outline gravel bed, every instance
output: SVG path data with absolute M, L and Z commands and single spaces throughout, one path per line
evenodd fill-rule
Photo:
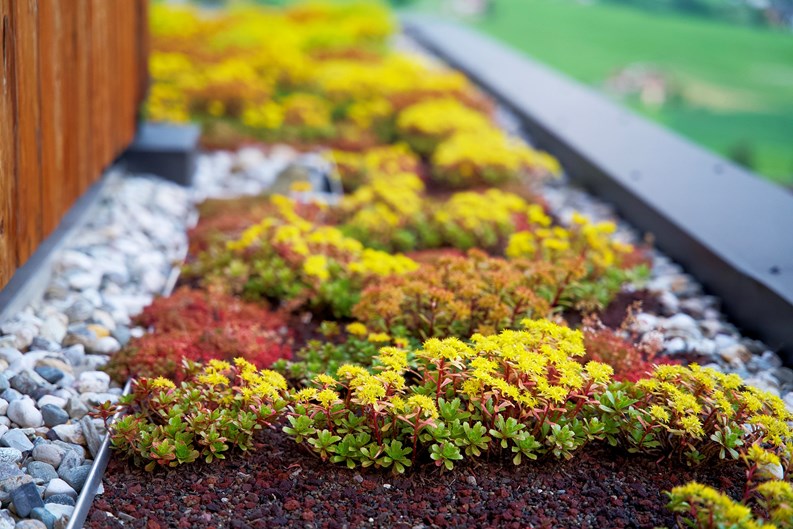
M 105 434 L 103 421 L 86 416 L 91 407 L 106 401 L 117 401 L 122 392 L 100 368 L 134 336 L 140 336 L 146 329 L 131 327 L 131 319 L 156 296 L 172 287 L 174 267 L 181 263 L 187 251 L 187 231 L 196 221 L 195 205 L 209 196 L 230 196 L 259 193 L 274 183 L 277 174 L 291 163 L 316 164 L 315 155 L 303 156 L 286 147 L 274 150 L 266 156 L 258 149 L 244 149 L 234 154 L 222 152 L 201 156 L 194 189 L 186 189 L 159 179 L 132 175 L 112 175 L 88 220 L 74 233 L 54 258 L 53 271 L 42 299 L 34 300 L 20 312 L 0 323 L 0 529 L 64 528 L 67 524 Z

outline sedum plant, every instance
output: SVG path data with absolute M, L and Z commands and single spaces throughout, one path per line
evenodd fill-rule
M 426 340 L 421 349 L 413 351 L 414 367 L 409 366 L 408 351 L 394 347 L 382 347 L 375 359 L 373 371 L 354 365 L 342 365 L 333 376 L 326 374 L 318 375 L 309 387 L 295 393 L 284 431 L 323 459 L 351 467 L 383 467 L 400 473 L 426 455 L 440 468 L 452 469 L 457 461 L 489 454 L 508 454 L 515 465 L 545 453 L 567 458 L 588 441 L 603 437 L 603 425 L 597 418 L 598 396 L 609 383 L 612 370 L 609 366 L 593 362 L 583 366 L 574 359 L 584 354 L 581 333 L 544 320 L 525 320 L 523 330 L 487 336 L 476 333 L 468 344 L 455 338 Z
M 403 110 L 397 118 L 397 130 L 399 137 L 409 145 L 415 152 L 426 156 L 432 154 L 441 143 L 446 139 L 457 133 L 468 132 L 479 132 L 492 129 L 493 125 L 489 116 L 452 98 L 440 98 L 421 101 Z
M 743 384 L 737 374 L 723 374 L 713 369 L 692 364 L 686 367 L 675 365 L 658 365 L 650 376 L 635 383 L 613 388 L 600 397 L 605 422 L 619 425 L 619 433 L 610 439 L 613 444 L 620 443 L 632 452 L 647 453 L 693 465 L 722 460 L 736 460 L 750 447 L 759 442 L 770 447 L 771 453 L 788 459 L 793 445 L 793 434 L 787 423 L 793 418 L 779 397 Z
M 273 364 L 272 368 L 300 385 L 306 385 L 319 374 L 336 372 L 338 368 L 345 364 L 353 363 L 369 367 L 381 347 L 392 345 L 405 348 L 411 341 L 405 338 L 393 337 L 383 332 L 369 332 L 365 325 L 359 322 L 354 322 L 347 325 L 342 333 L 337 322 L 326 321 L 319 326 L 324 340 L 311 340 L 301 349 L 297 351 L 291 360 L 281 359 Z
M 213 359 L 204 365 L 186 362 L 185 371 L 190 375 L 179 385 L 165 378 L 134 380 L 132 392 L 121 398 L 118 406 L 105 407 L 99 412 L 106 418 L 117 410 L 127 414 L 108 425 L 112 447 L 150 472 L 158 467 L 173 467 L 202 459 L 209 463 L 216 459 L 224 459 L 227 451 L 235 447 L 245 451 L 251 448 L 255 431 L 275 424 L 286 405 L 286 381 L 280 374 L 267 370 L 257 370 L 255 366 L 240 357 L 233 364 Z
M 559 175 L 560 169 L 558 161 L 546 153 L 535 150 L 529 147 L 520 139 L 508 136 L 500 130 L 491 126 L 457 132 L 440 143 L 432 156 L 432 179 L 437 184 L 454 188 L 470 187 L 480 185 L 497 185 L 517 180 L 522 176 L 531 176 L 538 180 L 543 177 Z
M 353 309 L 352 314 L 368 327 L 379 332 L 420 337 L 424 339 L 439 336 L 467 337 L 476 332 L 491 333 L 518 326 L 522 318 L 529 317 L 543 317 L 551 311 L 549 300 L 539 294 L 545 277 L 532 272 L 527 263 L 489 257 L 480 251 L 472 250 L 465 256 L 443 256 L 422 265 L 417 271 L 398 277 L 387 278 L 365 289 L 358 304 Z
M 264 299 L 283 303 L 289 308 L 306 307 L 318 313 L 329 312 L 337 318 L 348 316 L 352 307 L 358 300 L 361 289 L 372 279 L 404 274 L 417 269 L 418 264 L 401 254 L 394 255 L 364 247 L 359 241 L 345 236 L 337 228 L 315 224 L 298 214 L 299 204 L 284 196 L 275 195 L 270 199 L 277 212 L 244 231 L 239 239 L 228 242 L 224 249 L 214 248 L 199 255 L 196 261 L 185 270 L 185 276 L 200 278 L 205 285 L 211 285 L 251 299 Z
M 680 526 L 701 529 L 718 529 L 722 528 L 741 529 L 789 529 L 793 527 L 793 488 L 788 481 L 771 480 L 759 485 L 756 490 L 756 499 L 753 505 L 748 505 L 744 502 L 737 502 L 725 494 L 711 487 L 695 482 L 674 488 L 667 493 L 670 499 L 668 507 L 678 515 Z
M 135 318 L 135 323 L 151 331 L 138 338 L 134 338 L 120 351 L 112 356 L 103 369 L 121 384 L 131 376 L 153 378 L 160 376 L 180 380 L 184 377 L 182 358 L 195 362 L 204 362 L 214 359 L 230 361 L 240 356 L 260 368 L 268 367 L 278 359 L 291 356 L 292 332 L 288 329 L 286 316 L 256 304 L 245 302 L 237 298 L 217 292 L 208 292 L 182 287 L 169 296 L 157 298 Z
M 397 143 L 392 145 L 379 146 L 361 151 L 332 150 L 326 154 L 334 164 L 345 191 L 352 192 L 363 185 L 383 179 L 387 180 L 394 176 L 401 174 L 416 174 L 422 169 L 420 160 L 405 143 Z

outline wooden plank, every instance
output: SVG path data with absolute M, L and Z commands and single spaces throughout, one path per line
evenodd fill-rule
M 63 63 L 60 59 L 60 52 L 65 42 L 61 18 L 61 12 L 55 0 L 41 0 L 39 7 L 39 22 L 38 43 L 40 55 L 41 89 L 41 133 L 42 235 L 46 236 L 54 230 L 65 211 L 67 196 L 66 184 L 73 176 L 65 171 L 65 139 L 68 135 L 64 119 Z
M 79 197 L 80 168 L 79 164 L 80 152 L 82 146 L 78 132 L 78 114 L 79 110 L 78 77 L 75 73 L 75 68 L 78 63 L 77 50 L 78 10 L 74 4 L 50 0 L 58 9 L 58 17 L 62 38 L 59 45 L 59 56 L 57 60 L 64 66 L 60 67 L 62 95 L 62 129 L 60 133 L 63 137 L 63 147 L 64 151 L 62 184 L 63 196 L 62 200 L 63 204 L 62 211 Z
M 76 26 L 75 41 L 76 59 L 74 68 L 77 84 L 76 105 L 77 109 L 76 124 L 76 135 L 79 141 L 78 150 L 78 174 L 75 180 L 77 197 L 87 188 L 93 170 L 92 161 L 94 149 L 91 114 L 94 109 L 91 87 L 92 83 L 92 44 L 89 31 L 91 23 L 91 5 L 89 0 L 78 0 L 76 4 Z
M 2 75 L 0 86 L 0 289 L 6 284 L 15 270 L 25 262 L 45 237 L 54 230 L 70 206 L 134 138 L 138 109 L 144 94 L 147 75 L 147 37 L 146 0 L 0 0 L 0 35 L 2 47 Z
M 14 136 L 15 121 L 14 92 L 15 83 L 14 42 L 10 0 L 0 0 L 0 57 L 2 61 L 0 73 L 0 286 L 6 284 L 16 268 L 15 229 L 14 219 L 16 159 Z
M 17 170 L 16 189 L 17 202 L 15 212 L 17 221 L 16 228 L 17 265 L 21 266 L 35 250 L 42 237 L 41 160 L 40 121 L 39 105 L 40 94 L 39 59 L 37 34 L 38 28 L 38 0 L 18 0 L 13 3 L 13 23 L 16 53 L 16 104 L 17 116 L 16 139 Z

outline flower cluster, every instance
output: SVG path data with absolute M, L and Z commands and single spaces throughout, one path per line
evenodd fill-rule
M 669 508 L 674 512 L 690 527 L 705 529 L 714 529 L 725 527 L 740 529 L 793 529 L 793 488 L 789 482 L 775 480 L 761 484 L 756 491 L 757 497 L 754 510 L 744 502 L 737 502 L 725 494 L 711 487 L 695 482 L 673 488 L 668 494 L 670 498 Z
M 392 346 L 382 347 L 375 359 L 373 372 L 356 365 L 341 365 L 333 376 L 323 374 L 316 377 L 310 386 L 296 393 L 284 431 L 325 459 L 350 466 L 377 466 L 401 472 L 426 455 L 440 467 L 451 469 L 455 462 L 466 457 L 479 457 L 486 453 L 508 453 L 516 465 L 545 453 L 568 458 L 587 441 L 600 435 L 600 422 L 582 420 L 598 407 L 596 396 L 609 384 L 612 372 L 610 366 L 593 362 L 583 365 L 574 359 L 584 353 L 581 333 L 543 320 L 526 320 L 522 330 L 487 336 L 475 333 L 467 343 L 455 338 L 428 339 L 419 350 L 410 351 Z
M 178 385 L 166 378 L 143 378 L 134 382 L 132 392 L 121 398 L 119 407 L 103 410 L 106 417 L 109 412 L 124 411 L 126 415 L 109 425 L 112 446 L 122 454 L 150 471 L 159 466 L 172 467 L 202 459 L 208 462 L 225 458 L 226 452 L 235 447 L 244 451 L 251 448 L 254 432 L 277 422 L 286 405 L 286 381 L 280 374 L 266 370 L 257 370 L 255 366 L 239 357 L 232 363 L 212 359 L 204 366 L 186 361 L 187 379 Z
M 375 283 L 364 290 L 359 303 L 354 307 L 352 313 L 357 319 L 373 329 L 391 334 L 414 336 L 425 338 L 452 336 L 465 337 L 477 332 L 488 334 L 504 329 L 515 328 L 524 317 L 544 317 L 551 311 L 549 301 L 538 293 L 542 277 L 533 276 L 527 268 L 516 262 L 487 256 L 479 250 L 472 250 L 465 256 L 443 256 L 421 265 L 417 271 L 401 276 L 394 276 Z
M 723 374 L 713 369 L 691 364 L 690 366 L 658 365 L 650 376 L 622 389 L 617 389 L 600 400 L 609 420 L 621 424 L 622 442 L 633 451 L 659 454 L 664 457 L 694 465 L 709 461 L 729 459 L 737 460 L 743 452 L 755 443 L 762 443 L 770 448 L 773 454 L 787 458 L 793 443 L 793 432 L 787 424 L 793 417 L 779 397 L 743 384 L 741 378 L 735 374 Z
M 337 317 L 347 316 L 358 298 L 360 290 L 372 279 L 404 274 L 415 270 L 418 265 L 410 259 L 400 254 L 394 255 L 364 247 L 358 240 L 347 237 L 335 227 L 319 225 L 304 218 L 297 212 L 300 205 L 283 196 L 275 195 L 270 199 L 274 209 L 272 214 L 244 231 L 238 239 L 229 242 L 222 248 L 211 248 L 197 257 L 197 261 L 184 271 L 187 276 L 198 276 L 207 285 L 217 284 L 233 293 L 253 298 L 263 298 L 278 302 L 288 301 L 291 308 L 306 306 L 320 313 L 327 310 Z
M 155 299 L 136 320 L 137 324 L 147 327 L 151 332 L 133 340 L 123 349 L 111 357 L 104 369 L 115 379 L 122 382 L 132 376 L 151 377 L 164 376 L 179 380 L 183 377 L 182 360 L 203 361 L 241 357 L 259 367 L 268 367 L 278 359 L 291 356 L 291 338 L 284 315 L 218 292 L 209 292 L 180 288 L 170 296 Z

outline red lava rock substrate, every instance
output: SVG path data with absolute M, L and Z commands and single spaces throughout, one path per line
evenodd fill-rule
M 112 528 L 206 528 L 261 529 L 279 527 L 332 528 L 384 527 L 403 528 L 465 527 L 488 528 L 649 528 L 675 525 L 674 517 L 664 508 L 668 500 L 662 491 L 694 479 L 723 488 L 733 496 L 740 496 L 744 476 L 739 464 L 694 470 L 633 455 L 622 454 L 606 446 L 590 445 L 578 451 L 571 461 L 558 461 L 552 457 L 515 467 L 509 462 L 474 462 L 459 465 L 454 471 L 442 473 L 432 464 L 425 464 L 398 477 L 379 470 L 350 470 L 342 466 L 325 463 L 301 450 L 288 436 L 275 430 L 259 434 L 256 448 L 247 454 L 231 453 L 226 460 L 210 464 L 199 463 L 150 473 L 113 458 L 104 479 L 105 493 L 97 497 L 84 527 L 95 529 Z

